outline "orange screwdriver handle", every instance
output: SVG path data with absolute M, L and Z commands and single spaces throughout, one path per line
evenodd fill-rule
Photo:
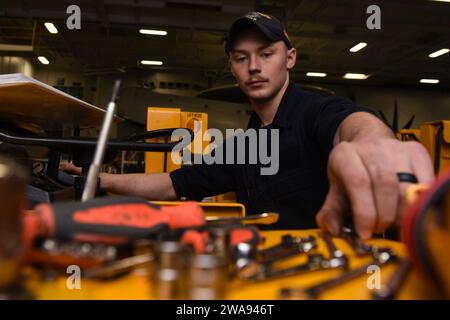
M 181 228 L 198 227 L 205 224 L 203 210 L 195 202 L 187 202 L 177 206 L 161 207 L 150 203 L 144 199 L 128 197 L 112 197 L 108 198 L 97 198 L 84 202 L 72 202 L 48 204 L 40 204 L 36 206 L 33 215 L 26 216 L 24 222 L 28 241 L 35 236 L 52 237 L 59 239 L 82 239 L 86 240 L 93 237 L 111 237 L 132 239 L 147 238 L 153 235 Z

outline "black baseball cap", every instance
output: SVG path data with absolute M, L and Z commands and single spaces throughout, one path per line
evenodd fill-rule
M 256 26 L 271 42 L 283 41 L 286 45 L 289 50 L 293 47 L 290 41 L 286 31 L 282 23 L 278 19 L 273 16 L 266 14 L 258 12 L 250 12 L 245 15 L 239 18 L 233 22 L 227 34 L 225 41 L 225 49 L 228 55 L 233 48 L 238 35 L 243 31 L 250 26 Z

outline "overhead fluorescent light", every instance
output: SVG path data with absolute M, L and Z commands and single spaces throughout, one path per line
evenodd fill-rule
M 449 52 L 450 52 L 450 49 L 446 48 L 439 50 L 430 54 L 429 55 L 430 58 L 435 58 L 445 54 Z
M 310 77 L 326 77 L 327 74 L 326 73 L 314 72 L 308 72 L 306 75 Z
M 364 80 L 368 78 L 368 75 L 364 74 L 352 73 L 348 73 L 344 75 L 344 78 L 349 79 L 351 79 Z
M 449 2 L 450 4 L 450 0 L 432 0 L 430 1 L 441 2 Z
M 354 52 L 353 53 L 358 51 L 362 49 L 367 46 L 367 43 L 363 42 L 361 42 L 349 49 L 350 52 Z
M 48 22 L 44 23 L 44 24 L 48 31 L 52 34 L 57 34 L 58 32 L 58 31 L 54 24 L 50 22 Z
M 159 30 L 145 29 L 141 29 L 138 31 L 142 34 L 147 35 L 154 35 L 165 36 L 167 35 L 167 31 Z
M 438 79 L 422 79 L 421 78 L 420 83 L 431 84 L 436 84 L 440 82 Z
M 146 60 L 141 60 L 140 64 L 141 63 L 143 65 L 162 65 L 163 63 L 162 61 L 158 61 Z
M 50 63 L 48 59 L 47 58 L 43 56 L 39 56 L 38 59 L 42 64 L 48 65 Z

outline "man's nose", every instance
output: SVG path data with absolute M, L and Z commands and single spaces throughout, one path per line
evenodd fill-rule
M 259 60 L 257 56 L 251 56 L 249 60 L 249 62 L 248 69 L 250 74 L 257 73 L 261 71 L 260 61 Z

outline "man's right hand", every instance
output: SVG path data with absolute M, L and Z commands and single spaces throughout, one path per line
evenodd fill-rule
M 59 168 L 59 170 L 66 172 L 70 174 L 79 175 L 81 175 L 82 171 L 83 170 L 79 167 L 77 167 L 71 162 L 63 162 L 65 163 L 60 163 Z

